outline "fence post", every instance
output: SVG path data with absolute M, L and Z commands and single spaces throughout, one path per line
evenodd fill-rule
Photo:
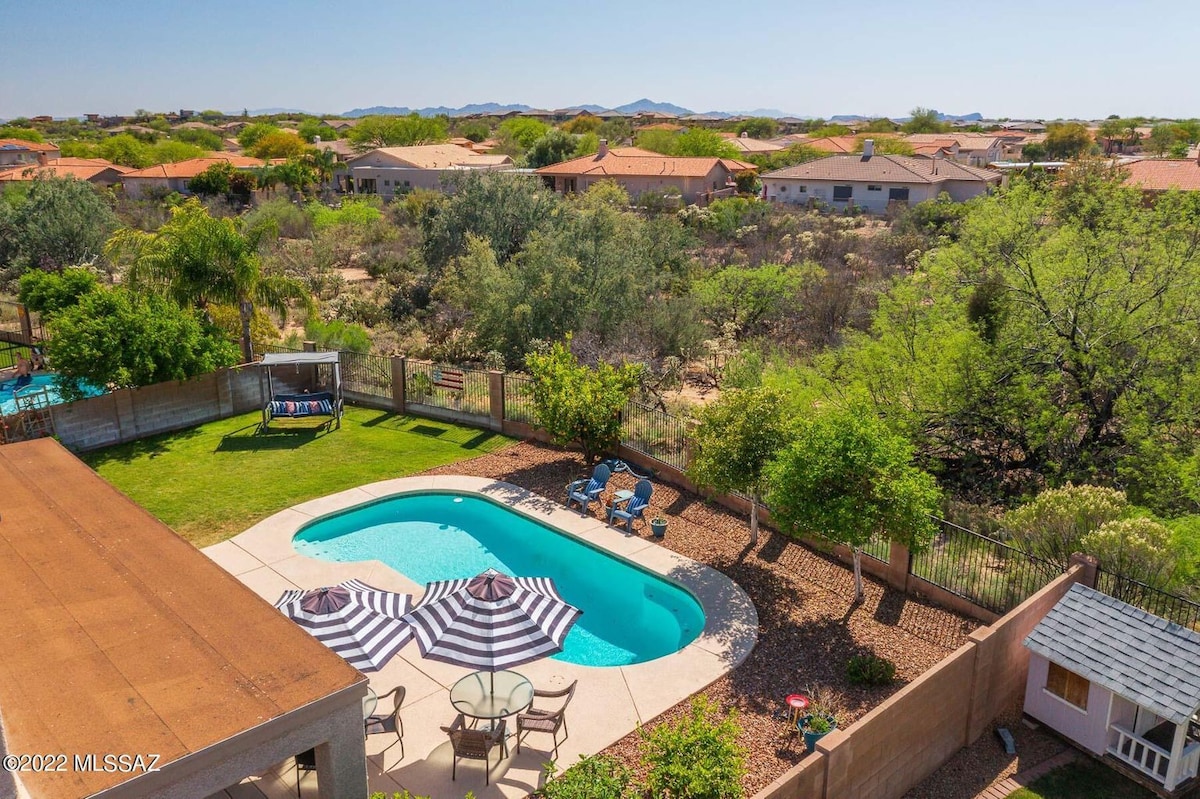
M 490 416 L 492 429 L 502 432 L 505 415 L 504 402 L 505 398 L 504 383 L 505 374 L 501 371 L 488 370 Z
M 1078 582 L 1091 588 L 1095 588 L 1097 583 L 1098 569 L 1099 563 L 1096 557 L 1080 552 L 1075 552 L 1070 555 L 1068 566 L 1079 565 L 1083 567 L 1079 577 Z
M 311 389 L 315 390 L 318 381 L 319 369 L 317 365 L 309 366 L 308 384 Z M 318 351 L 317 343 L 314 341 L 306 340 L 302 342 L 302 352 L 314 353 Z M 339 361 L 341 360 L 339 355 Z
M 908 548 L 902 542 L 891 540 L 890 545 L 887 574 L 887 581 L 890 587 L 903 592 L 907 590 L 907 579 L 911 569 L 911 554 Z
M 402 415 L 406 413 L 406 356 L 392 356 L 391 361 L 391 377 L 393 404 L 395 413 Z
M 27 307 L 23 304 L 18 304 L 17 308 L 21 329 L 21 336 L 26 344 L 31 344 L 35 343 L 33 336 L 32 320 Z

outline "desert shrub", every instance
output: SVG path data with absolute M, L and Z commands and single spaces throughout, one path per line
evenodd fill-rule
M 244 224 L 247 229 L 251 230 L 263 228 L 272 231 L 280 237 L 292 239 L 309 238 L 312 233 L 312 220 L 309 214 L 288 199 L 280 197 L 262 203 L 245 215 Z
M 558 777 L 554 777 L 554 763 L 548 765 L 548 782 L 537 795 L 543 799 L 620 799 L 634 796 L 631 791 L 632 777 L 630 770 L 615 758 L 600 755 L 583 758 Z
M 853 655 L 847 663 L 847 678 L 851 684 L 877 686 L 891 684 L 895 678 L 895 665 L 887 659 L 873 654 Z
M 739 730 L 735 711 L 720 717 L 715 706 L 706 696 L 694 700 L 688 713 L 678 720 L 661 724 L 649 731 L 641 730 L 643 759 L 647 767 L 646 786 L 650 799 L 740 799 L 743 795 L 741 780 L 745 773 L 744 752 L 737 740 Z
M 344 224 L 363 229 L 383 217 L 380 207 L 381 200 L 376 199 L 370 200 L 366 199 L 344 200 L 339 208 L 331 208 L 316 202 L 311 203 L 305 208 L 312 219 L 313 228 L 318 231 Z

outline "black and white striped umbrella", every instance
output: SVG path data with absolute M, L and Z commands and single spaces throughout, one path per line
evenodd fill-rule
M 411 596 L 377 589 L 353 578 L 336 586 L 307 590 L 286 591 L 274 605 L 286 615 L 360 671 L 377 671 L 412 638 L 412 628 L 402 619 L 411 607 Z
M 582 611 L 563 600 L 550 578 L 513 578 L 490 569 L 475 578 L 430 582 L 422 601 L 403 618 L 411 625 L 423 657 L 479 670 L 493 672 L 521 665 L 561 651 L 565 639 Z

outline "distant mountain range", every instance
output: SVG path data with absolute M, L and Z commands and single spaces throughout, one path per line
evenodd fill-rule
M 457 108 L 442 106 L 417 108 L 386 106 L 374 106 L 367 108 L 357 108 L 344 112 L 341 116 L 351 118 L 373 115 L 407 115 L 415 113 L 421 116 L 434 116 L 442 114 L 453 117 L 500 112 L 520 112 L 534 110 L 534 107 L 523 104 L 502 104 L 491 102 L 461 106 Z M 660 112 L 682 117 L 693 115 L 695 111 L 667 102 L 657 102 L 644 98 L 612 109 L 627 114 L 642 112 Z M 812 119 L 813 115 L 803 115 L 772 108 L 760 108 L 749 111 L 738 112 L 716 111 L 703 112 L 705 116 L 719 117 L 744 116 L 756 116 L 776 118 L 789 117 Z M 939 120 L 946 121 L 978 122 L 984 118 L 980 112 L 961 115 L 939 114 Z M 878 116 L 853 114 L 830 116 L 827 121 L 841 123 L 867 121 Z M 603 106 L 592 104 L 583 104 L 568 107 L 594 113 L 610 109 Z M 285 113 L 286 109 L 266 109 L 255 113 Z M 894 121 L 907 121 L 907 116 Z

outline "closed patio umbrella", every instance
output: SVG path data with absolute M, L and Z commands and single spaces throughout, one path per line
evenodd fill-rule
M 286 591 L 274 605 L 286 615 L 360 671 L 377 671 L 412 638 L 412 629 L 402 618 L 411 606 L 411 596 L 374 588 L 360 581 L 351 579 L 335 586 L 306 590 Z
M 424 657 L 492 673 L 524 664 L 561 651 L 564 640 L 582 612 L 562 599 L 550 578 L 510 577 L 490 569 L 476 577 L 428 583 L 424 599 L 403 618 L 409 623 Z

